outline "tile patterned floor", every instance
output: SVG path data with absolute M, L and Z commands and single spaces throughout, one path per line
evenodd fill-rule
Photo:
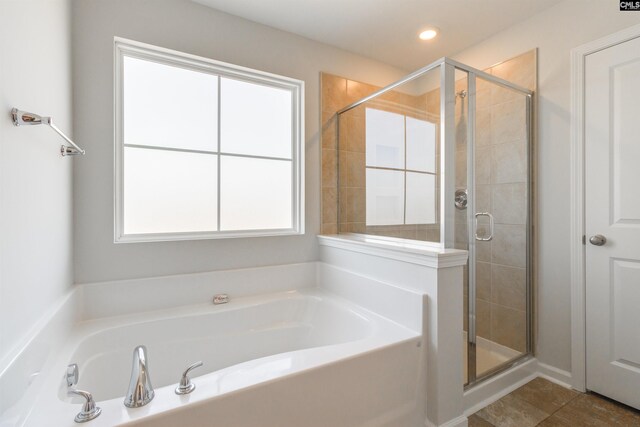
M 583 394 L 560 386 L 541 378 L 537 378 L 469 417 L 469 427 L 601 427 L 640 427 L 640 412 L 630 408 L 594 394 Z

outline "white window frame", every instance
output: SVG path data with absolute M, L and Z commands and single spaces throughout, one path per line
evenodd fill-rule
M 304 234 L 304 81 L 251 69 L 126 39 L 114 37 L 114 165 L 114 243 L 191 240 L 250 237 L 297 235 Z M 292 227 L 284 229 L 249 230 L 128 234 L 124 234 L 124 176 L 123 89 L 123 56 L 146 60 L 187 69 L 283 89 L 292 91 Z M 241 157 L 261 158 L 261 156 L 250 156 L 245 155 Z M 220 213 L 220 200 L 218 200 L 218 217 Z M 218 175 L 218 188 L 220 184 Z

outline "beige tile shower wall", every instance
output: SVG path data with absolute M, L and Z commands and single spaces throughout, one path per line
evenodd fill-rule
M 322 234 L 334 234 L 338 232 L 356 232 L 420 240 L 439 240 L 439 225 L 424 225 L 366 226 L 366 181 L 365 154 L 366 149 L 365 132 L 365 106 L 354 108 L 340 116 L 340 133 L 338 142 L 338 120 L 336 112 L 342 108 L 380 89 L 379 87 L 347 79 L 322 72 L 321 76 L 322 128 Z M 366 105 L 379 109 L 437 122 L 438 116 L 427 112 L 428 100 L 426 94 L 415 96 L 391 90 Z
M 338 232 L 347 232 L 364 233 L 366 228 L 366 197 L 365 140 L 365 120 L 363 108 L 359 107 L 347 112 L 339 117 L 338 166 L 338 182 L 339 188 L 338 192 L 339 198 L 338 203 Z
M 343 129 L 353 134 L 349 139 L 349 145 L 341 144 L 339 153 L 337 139 L 338 125 L 336 112 L 351 103 L 379 89 L 378 87 L 364 84 L 326 73 L 321 73 L 321 116 L 322 142 L 321 171 L 322 199 L 321 203 L 322 217 L 321 234 L 336 234 L 338 230 L 338 211 L 342 217 L 340 223 L 349 227 L 351 231 L 364 231 L 364 221 L 362 217 L 366 211 L 355 208 L 364 197 L 364 141 L 360 142 L 360 138 L 355 137 L 361 135 L 364 140 L 364 130 L 358 127 L 364 127 L 364 119 L 352 112 L 342 118 L 349 123 L 343 123 Z M 343 166 L 341 170 L 342 176 L 340 181 L 344 187 L 344 191 L 338 192 L 338 161 L 339 157 Z M 351 186 L 347 186 L 348 182 L 347 174 L 352 177 Z M 352 209 L 346 209 L 351 200 Z M 363 181 L 361 186 L 356 186 L 359 181 Z
M 346 80 L 326 73 L 321 73 L 321 174 L 321 234 L 337 234 L 337 228 L 338 198 L 337 183 L 337 117 L 335 112 L 347 104 L 346 85 Z
M 477 242 L 476 313 L 478 335 L 521 352 L 526 351 L 526 269 L 527 239 L 526 230 L 527 208 L 527 182 L 526 105 L 523 96 L 509 90 L 479 80 L 477 96 L 476 147 L 476 183 L 477 211 L 487 211 L 493 213 L 495 220 L 494 239 L 490 242 Z M 533 50 L 486 70 L 491 74 L 531 90 L 536 91 L 536 51 Z

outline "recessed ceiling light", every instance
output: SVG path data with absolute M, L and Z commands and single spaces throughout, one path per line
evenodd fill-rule
M 438 30 L 435 28 L 430 28 L 423 31 L 419 34 L 419 38 L 422 40 L 430 40 L 434 38 L 438 35 Z

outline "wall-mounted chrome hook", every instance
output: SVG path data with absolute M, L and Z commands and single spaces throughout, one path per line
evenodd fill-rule
M 51 117 L 44 117 L 36 114 L 23 111 L 16 108 L 12 108 L 11 113 L 13 123 L 15 126 L 47 124 L 50 127 L 72 146 L 61 145 L 60 151 L 62 156 L 67 156 L 84 155 L 85 151 L 78 146 L 53 123 Z

